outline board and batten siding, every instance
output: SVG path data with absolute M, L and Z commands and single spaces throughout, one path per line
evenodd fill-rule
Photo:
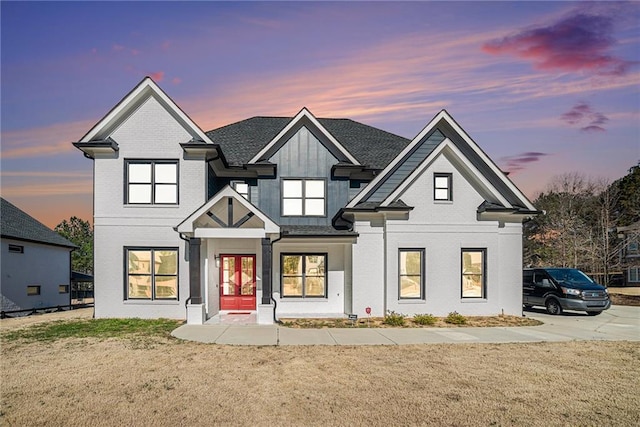
M 251 201 L 260 209 L 278 224 L 285 225 L 331 225 L 331 219 L 339 209 L 345 206 L 349 199 L 349 181 L 345 179 L 331 179 L 331 167 L 339 162 L 316 136 L 305 127 L 301 127 L 268 161 L 277 164 L 277 174 L 276 179 L 262 179 L 258 180 L 256 189 L 252 187 Z M 326 217 L 289 217 L 281 215 L 281 185 L 282 179 L 310 178 L 325 179 L 327 183 L 325 196 L 326 210 Z

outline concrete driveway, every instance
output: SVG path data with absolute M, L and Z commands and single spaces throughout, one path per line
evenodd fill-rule
M 640 341 L 640 307 L 614 306 L 597 317 L 579 313 L 566 313 L 559 316 L 548 315 L 542 310 L 527 310 L 524 315 L 543 321 L 544 325 L 524 327 L 487 327 L 427 328 L 350 328 L 296 329 L 275 325 L 226 325 L 220 324 L 198 325 L 183 325 L 173 331 L 172 335 L 181 339 L 209 343 L 240 345 L 391 345 L 437 343 L 488 343 L 533 342 L 584 340 L 617 340 Z

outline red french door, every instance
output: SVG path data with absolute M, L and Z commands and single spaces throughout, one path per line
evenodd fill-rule
M 255 255 L 221 255 L 220 276 L 220 310 L 256 310 L 256 302 Z

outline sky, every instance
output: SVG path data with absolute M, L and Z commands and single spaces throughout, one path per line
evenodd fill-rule
M 348 118 L 412 139 L 442 109 L 446 109 L 478 144 L 532 201 L 556 175 L 577 172 L 594 179 L 614 181 L 640 161 L 640 3 L 604 2 L 206 2 L 0 2 L 1 195 L 51 228 L 72 216 L 92 220 L 92 162 L 70 144 L 78 140 L 148 74 L 205 131 L 254 116 L 293 116 L 305 106 L 317 117 Z

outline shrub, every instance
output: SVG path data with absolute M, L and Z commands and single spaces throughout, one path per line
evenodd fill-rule
M 413 316 L 413 322 L 420 325 L 432 325 L 436 323 L 437 322 L 437 318 L 430 314 L 417 314 Z
M 398 313 L 393 312 L 395 311 L 388 311 L 386 315 L 384 317 L 383 323 L 392 326 L 404 326 L 405 322 L 405 315 Z
M 455 311 L 454 312 L 450 312 L 444 320 L 446 323 L 460 325 L 468 323 L 466 317 L 462 315 Z

